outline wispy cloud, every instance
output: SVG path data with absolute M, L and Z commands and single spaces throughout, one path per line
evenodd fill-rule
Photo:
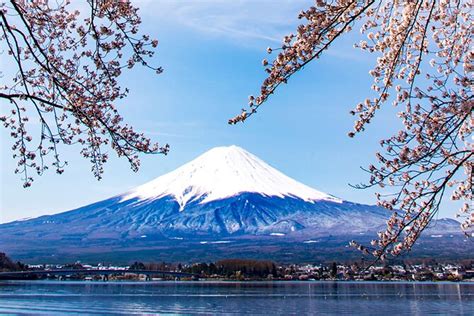
M 232 41 L 241 46 L 250 46 L 262 50 L 267 46 L 275 47 L 281 43 L 284 36 L 294 31 L 300 22 L 297 17 L 299 12 L 308 8 L 315 3 L 311 0 L 210 0 L 133 0 L 141 10 L 141 14 L 152 18 L 158 24 L 165 22 L 169 26 L 184 27 L 203 36 L 218 37 L 224 40 Z M 367 60 L 366 54 L 360 54 L 356 49 L 347 51 L 347 47 L 352 47 L 353 43 L 358 42 L 360 34 L 354 32 L 344 36 L 338 41 L 339 45 L 328 50 L 326 54 L 339 59 L 358 62 Z
M 157 136 L 173 138 L 195 138 L 191 135 L 189 135 L 181 133 L 174 133 L 162 132 L 158 132 L 146 130 L 142 130 L 141 132 L 145 134 L 147 136 Z
M 310 6 L 314 2 L 310 0 L 290 0 L 280 1 L 258 0 L 242 0 L 238 1 L 222 0 L 204 0 L 198 1 L 186 0 L 178 1 L 156 0 L 134 0 L 141 10 L 141 14 L 150 15 L 157 19 L 166 20 L 184 26 L 208 36 L 218 36 L 232 40 L 237 40 L 241 44 L 250 44 L 261 41 L 279 43 L 284 35 L 295 28 L 298 22 L 297 16 L 298 12 Z

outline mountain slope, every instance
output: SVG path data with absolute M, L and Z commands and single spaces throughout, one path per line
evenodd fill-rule
M 308 202 L 320 200 L 326 200 L 340 202 L 340 200 L 325 193 L 318 191 L 292 179 L 270 166 L 252 154 L 237 146 L 215 147 L 192 161 L 173 171 L 135 189 L 124 196 L 123 201 L 136 197 L 142 200 L 154 199 L 166 196 L 173 196 L 180 206 L 180 210 L 183 210 L 187 203 L 198 199 L 202 204 L 231 197 L 244 192 L 260 193 L 265 196 L 288 197 L 296 197 Z
M 111 253 L 159 250 L 173 257 L 173 249 L 179 250 L 184 258 L 207 258 L 209 249 L 201 252 L 203 245 L 219 247 L 222 256 L 253 249 L 258 252 L 267 249 L 275 256 L 282 249 L 317 243 L 317 238 L 332 238 L 336 236 L 346 244 L 351 237 L 369 236 L 373 238 L 378 230 L 382 229 L 389 213 L 381 208 L 344 201 L 295 181 L 239 147 L 231 146 L 214 148 L 176 170 L 121 195 L 64 213 L 0 225 L 0 236 L 11 236 L 0 240 L 0 248 L 20 259 L 68 257 L 64 253 L 74 256 Z M 443 231 L 447 233 L 458 226 L 449 221 L 443 223 Z M 326 250 L 327 256 L 342 251 L 341 244 L 330 251 Z M 303 254 L 295 251 L 295 258 Z

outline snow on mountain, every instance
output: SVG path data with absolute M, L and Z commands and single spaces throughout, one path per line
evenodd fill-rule
M 171 172 L 136 188 L 124 195 L 122 202 L 136 197 L 142 200 L 156 199 L 166 196 L 173 196 L 180 205 L 180 210 L 184 209 L 189 202 L 199 200 L 200 203 L 206 203 L 234 196 L 244 192 L 255 193 L 270 197 L 288 197 L 299 198 L 307 202 L 313 202 L 323 200 L 341 203 L 341 200 L 330 195 L 319 191 L 294 180 L 269 165 L 254 155 L 237 146 L 233 145 L 226 147 L 217 147 L 210 150 L 190 162 Z
M 343 256 L 360 256 L 360 252 L 345 247 L 350 239 L 364 239 L 367 243 L 376 236 L 376 232 L 384 229 L 390 212 L 380 207 L 360 204 L 341 200 L 311 188 L 288 177 L 246 151 L 236 146 L 215 148 L 177 169 L 127 193 L 62 213 L 8 223 L 0 225 L 0 240 L 0 249 L 20 259 L 47 262 L 54 260 L 72 261 L 80 258 L 106 260 L 105 258 L 155 260 L 160 257 L 167 260 L 196 262 L 200 260 L 239 257 L 312 261 L 316 258 L 334 259 Z M 442 220 L 428 233 L 430 244 L 422 244 L 421 248 L 438 255 L 448 248 L 445 240 L 459 242 L 455 249 L 462 249 L 467 255 L 474 253 L 459 236 L 459 223 L 453 220 Z

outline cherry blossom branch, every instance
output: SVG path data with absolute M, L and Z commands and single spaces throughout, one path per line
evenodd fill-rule
M 404 127 L 390 138 L 380 141 L 384 153 L 376 152 L 377 164 L 362 169 L 370 174 L 369 183 L 353 186 L 359 188 L 380 187 L 380 192 L 376 194 L 379 205 L 391 210 L 393 214 L 388 221 L 386 231 L 380 233 L 371 250 L 355 242 L 354 246 L 378 259 L 395 256 L 410 249 L 438 211 L 447 191 L 451 192 L 451 199 L 465 201 L 458 215 L 464 219 L 460 226 L 467 236 L 474 228 L 474 211 L 472 207 L 473 194 L 474 146 L 471 138 L 474 126 L 474 104 L 472 92 L 474 66 L 473 62 L 472 37 L 474 30 L 473 3 L 459 0 L 378 1 L 316 0 L 314 6 L 299 15 L 307 19 L 306 23 L 298 27 L 296 35 L 291 34 L 285 37 L 281 51 L 272 62 L 262 61 L 268 76 L 262 84 L 259 97 L 250 96 L 249 109 L 229 120 L 230 124 L 243 122 L 257 110 L 279 86 L 310 62 L 314 62 L 329 45 L 345 31 L 349 31 L 356 20 L 362 21 L 361 32 L 366 35 L 368 41 L 362 40 L 355 46 L 367 52 L 377 54 L 375 66 L 369 73 L 375 79 L 371 88 L 376 94 L 376 98 L 368 98 L 356 105 L 351 114 L 357 116 L 353 130 L 347 134 L 351 137 L 364 130 L 384 104 L 390 102 L 396 107 L 403 107 L 397 115 Z
M 70 0 L 59 3 L 44 1 L 11 0 L 0 5 L 0 38 L 12 66 L 16 71 L 5 85 L 0 86 L 0 98 L 8 101 L 13 107 L 9 114 L 0 116 L 0 121 L 9 129 L 14 140 L 14 158 L 18 159 L 19 172 L 23 174 L 24 186 L 30 186 L 33 180 L 27 169 L 34 169 L 40 176 L 51 164 L 60 174 L 67 163 L 60 160 L 58 145 L 82 145 L 81 155 L 91 160 L 93 174 L 100 180 L 103 172 L 103 164 L 109 159 L 104 147 L 109 146 L 120 156 L 125 156 L 134 171 L 138 171 L 139 163 L 138 153 L 167 154 L 169 145 L 160 146 L 124 123 L 114 104 L 117 100 L 127 97 L 128 89 L 120 86 L 117 81 L 124 69 L 133 68 L 136 62 L 158 73 L 162 71 L 161 67 L 153 67 L 146 60 L 152 57 L 158 42 L 145 35 L 138 37 L 141 22 L 137 10 L 129 1 L 101 0 L 88 0 L 90 17 L 82 20 L 80 12 L 69 10 Z M 27 115 L 35 113 L 41 124 L 38 146 L 29 145 L 33 137 L 28 134 L 32 131 Z M 51 153 L 53 159 L 51 163 L 47 158 Z

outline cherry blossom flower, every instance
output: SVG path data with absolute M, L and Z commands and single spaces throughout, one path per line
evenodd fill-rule
M 11 0 L 0 3 L 0 40 L 4 56 L 15 69 L 9 83 L 0 85 L 0 98 L 8 101 L 12 111 L 0 117 L 2 123 L 14 139 L 13 156 L 18 162 L 16 173 L 22 173 L 25 187 L 31 186 L 33 180 L 31 170 L 40 175 L 51 166 L 60 174 L 67 163 L 60 158 L 59 146 L 78 144 L 82 147 L 81 154 L 92 162 L 92 173 L 100 180 L 103 170 L 103 165 L 109 158 L 108 145 L 120 156 L 126 157 L 135 172 L 140 166 L 138 153 L 168 153 L 168 145 L 153 144 L 151 140 L 124 123 L 114 104 L 118 100 L 127 96 L 128 90 L 120 86 L 119 79 L 125 68 L 133 68 L 137 63 L 158 73 L 162 72 L 161 67 L 153 67 L 147 61 L 153 54 L 158 41 L 146 35 L 139 35 L 140 19 L 137 9 L 128 1 L 100 0 L 87 0 L 86 17 L 71 9 L 70 1 L 46 1 Z M 33 126 L 38 121 L 40 128 Z
M 423 231 L 438 212 L 441 203 L 448 193 L 453 200 L 463 200 L 464 204 L 459 212 L 463 230 L 469 237 L 474 227 L 473 192 L 473 176 L 474 162 L 472 133 L 474 124 L 473 110 L 474 102 L 472 94 L 473 82 L 473 5 L 473 1 L 449 0 L 390 1 L 380 0 L 316 0 L 314 6 L 300 13 L 300 19 L 304 20 L 295 33 L 285 37 L 279 49 L 267 49 L 268 53 L 278 52 L 272 61 L 264 60 L 263 64 L 268 75 L 261 86 L 260 95 L 249 97 L 249 109 L 229 120 L 230 125 L 245 121 L 275 92 L 277 88 L 308 63 L 320 57 L 337 38 L 350 31 L 356 23 L 361 24 L 361 32 L 367 37 L 354 46 L 377 56 L 375 66 L 370 72 L 374 82 L 371 88 L 376 96 L 357 104 L 351 114 L 358 117 L 349 136 L 353 137 L 372 121 L 381 107 L 389 103 L 401 109 L 398 115 L 403 124 L 403 129 L 395 135 L 381 141 L 382 151 L 377 153 L 378 166 L 371 165 L 366 171 L 371 175 L 369 183 L 356 186 L 360 189 L 378 185 L 381 190 L 376 196 L 380 205 L 393 212 L 387 223 L 387 229 L 379 233 L 379 238 L 366 247 L 354 241 L 350 243 L 365 253 L 370 252 L 377 260 L 397 255 L 410 250 Z

